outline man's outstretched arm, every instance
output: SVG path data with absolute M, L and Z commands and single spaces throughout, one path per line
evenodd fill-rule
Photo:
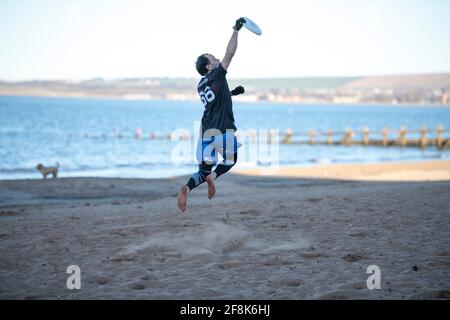
M 242 27 L 242 26 L 245 21 L 245 19 L 241 18 L 236 21 L 235 27 L 234 25 L 233 29 L 234 27 L 233 33 L 228 43 L 225 55 L 221 62 L 222 65 L 225 70 L 227 70 L 229 65 L 230 64 L 233 57 L 236 52 L 238 43 L 238 35 L 239 31 Z

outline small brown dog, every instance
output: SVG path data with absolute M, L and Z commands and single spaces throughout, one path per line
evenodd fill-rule
M 57 178 L 58 173 L 59 163 L 56 163 L 56 166 L 54 166 L 46 167 L 39 163 L 36 167 L 37 170 L 43 175 L 43 179 L 46 179 L 47 175 L 52 174 L 53 176 L 53 178 Z

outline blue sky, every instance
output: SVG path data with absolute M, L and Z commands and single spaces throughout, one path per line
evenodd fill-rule
M 0 0 L 0 79 L 7 80 L 42 79 L 85 79 L 95 77 L 113 78 L 134 77 L 198 77 L 194 67 L 195 58 L 201 53 L 207 52 L 222 58 L 235 21 L 239 16 L 248 16 L 258 23 L 263 32 L 262 36 L 257 36 L 244 29 L 240 34 L 238 51 L 229 69 L 229 78 L 256 77 L 348 76 L 450 72 L 450 0 L 377 0 L 246 1 L 238 0 L 214 1 L 94 0 L 24 0 L 20 1 Z

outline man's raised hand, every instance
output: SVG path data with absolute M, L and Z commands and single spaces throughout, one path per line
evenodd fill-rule
M 243 86 L 239 86 L 237 87 L 231 91 L 231 95 L 234 96 L 241 94 L 242 94 L 246 91 L 245 90 Z
M 234 30 L 239 31 L 242 27 L 244 22 L 245 24 L 246 20 L 245 19 L 241 17 L 241 19 L 240 17 L 237 21 L 236 19 L 236 23 L 234 27 L 233 28 Z

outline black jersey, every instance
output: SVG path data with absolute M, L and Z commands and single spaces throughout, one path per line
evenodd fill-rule
M 220 63 L 217 67 L 202 78 L 198 85 L 198 92 L 205 108 L 201 122 L 202 124 L 202 134 L 209 129 L 216 129 L 224 133 L 229 129 L 236 130 L 233 113 L 231 95 L 226 78 L 226 71 Z

